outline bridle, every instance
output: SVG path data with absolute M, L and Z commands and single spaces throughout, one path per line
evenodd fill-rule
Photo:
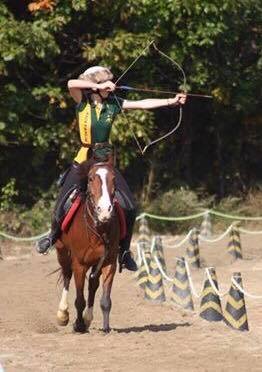
M 96 205 L 92 195 L 90 182 L 88 182 L 84 207 L 84 219 L 87 231 L 91 231 L 95 235 L 101 240 L 105 248 L 105 253 L 100 259 L 98 263 L 95 271 L 91 275 L 92 279 L 96 276 L 100 270 L 106 257 L 107 257 L 109 250 L 109 246 L 110 246 L 107 232 L 107 228 L 105 231 L 101 231 L 102 227 L 104 226 L 108 227 L 112 219 L 115 215 L 114 199 L 115 197 L 115 189 L 110 198 L 113 205 L 113 209 L 111 217 L 107 222 L 103 223 L 99 221 L 98 216 L 96 210 Z M 114 167 L 110 164 L 105 162 L 100 162 L 92 165 L 88 173 L 89 174 L 92 168 L 98 166 L 104 166 L 112 171 Z

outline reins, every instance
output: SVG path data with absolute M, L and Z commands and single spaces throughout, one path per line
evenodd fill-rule
M 95 206 L 94 208 L 94 203 L 90 193 L 89 186 L 87 189 L 84 210 L 84 219 L 87 231 L 89 230 L 90 231 L 100 239 L 104 245 L 105 249 L 104 254 L 100 259 L 96 267 L 95 271 L 91 274 L 91 278 L 95 278 L 96 276 L 99 272 L 109 252 L 109 240 L 108 240 L 106 232 L 105 232 L 101 234 L 94 228 L 98 226 L 99 226 L 99 221 L 95 218 L 94 214 Z M 109 168 L 113 169 L 113 166 L 111 164 L 103 162 L 99 162 L 94 164 L 96 166 L 105 166 Z M 88 218 L 89 216 L 93 224 L 93 226 L 88 222 Z M 92 212 L 93 209 L 93 214 Z

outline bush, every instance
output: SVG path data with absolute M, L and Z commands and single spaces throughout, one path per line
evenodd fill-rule
M 210 208 L 214 200 L 214 196 L 207 196 L 204 198 L 200 198 L 197 192 L 182 187 L 177 190 L 170 190 L 161 195 L 150 204 L 145 210 L 149 213 L 165 216 L 179 217 L 180 216 L 189 216 L 201 212 L 206 209 Z M 164 232 L 177 233 L 184 232 L 191 228 L 199 225 L 199 219 L 195 219 L 186 221 L 163 221 L 150 219 L 150 225 L 153 230 L 160 232 Z
M 1 188 L 0 201 L 0 211 L 8 211 L 13 209 L 14 205 L 14 197 L 18 196 L 18 192 L 16 189 L 16 180 L 13 178 L 11 178 L 7 184 L 3 187 Z
M 19 237 L 26 236 L 30 236 L 40 234 L 46 231 L 50 228 L 51 215 L 54 207 L 57 191 L 57 186 L 54 184 L 47 193 L 42 195 L 38 202 L 34 205 L 32 209 L 28 210 L 22 205 L 9 204 L 8 209 L 2 209 L 0 216 L 0 229 L 5 232 L 11 234 L 18 235 Z

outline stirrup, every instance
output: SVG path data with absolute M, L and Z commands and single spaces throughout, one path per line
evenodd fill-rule
M 54 244 L 52 237 L 48 236 L 47 236 L 45 237 L 44 237 L 36 243 L 36 249 L 39 254 L 43 254 L 44 255 L 48 254 Z
M 119 257 L 119 272 L 121 273 L 123 269 L 124 268 L 125 268 L 130 271 L 137 271 L 138 268 L 137 267 L 136 263 L 133 258 L 131 254 L 130 250 L 127 250 L 122 253 L 121 257 Z

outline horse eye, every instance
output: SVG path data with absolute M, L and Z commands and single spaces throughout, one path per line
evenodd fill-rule
M 94 179 L 91 175 L 88 179 L 88 182 L 93 182 Z

